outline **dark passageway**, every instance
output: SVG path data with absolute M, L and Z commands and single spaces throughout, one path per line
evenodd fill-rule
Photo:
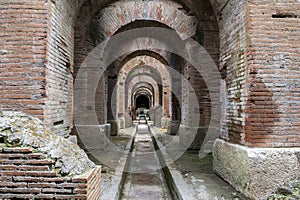
M 150 109 L 150 102 L 149 97 L 148 97 L 144 95 L 141 95 L 137 97 L 136 100 L 136 106 L 135 106 L 137 109 L 140 108 Z

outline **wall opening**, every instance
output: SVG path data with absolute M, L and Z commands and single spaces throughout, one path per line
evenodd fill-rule
M 136 98 L 136 107 L 137 109 L 141 108 L 150 109 L 150 101 L 148 97 L 144 95 L 142 95 Z

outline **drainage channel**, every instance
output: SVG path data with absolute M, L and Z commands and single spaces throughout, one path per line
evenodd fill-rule
M 154 144 L 155 142 L 150 132 L 149 126 L 146 124 L 140 124 L 136 126 L 136 133 L 134 136 L 134 140 L 127 159 L 123 176 L 123 185 L 121 194 L 118 199 L 125 200 L 152 200 L 156 199 L 163 200 L 169 200 L 173 199 L 170 192 L 161 164 L 162 162 L 157 153 L 157 145 Z

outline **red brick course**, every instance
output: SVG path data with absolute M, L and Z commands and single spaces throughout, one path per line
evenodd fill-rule
M 95 200 L 99 199 L 100 191 L 100 181 L 101 169 L 99 168 L 95 169 L 91 172 L 84 175 L 72 177 L 60 177 L 54 171 L 53 160 L 43 159 L 44 155 L 39 153 L 33 153 L 31 148 L 1 148 L 0 155 L 0 199 L 7 199 L 18 198 L 27 199 L 95 199 Z M 24 160 L 21 164 L 17 165 L 5 164 L 9 161 L 17 161 L 20 160 Z
M 299 16 L 300 3 L 295 1 L 282 1 L 280 4 L 270 0 L 263 3 L 259 1 L 253 0 L 247 4 L 247 29 L 249 37 L 249 43 L 247 55 L 247 65 L 248 71 L 246 75 L 249 88 L 246 113 L 248 113 L 246 120 L 245 133 L 245 140 L 247 145 L 255 147 L 294 147 L 299 146 L 300 140 L 299 111 L 299 95 L 300 89 L 299 84 L 300 74 L 299 70 L 300 62 L 299 57 L 300 53 Z

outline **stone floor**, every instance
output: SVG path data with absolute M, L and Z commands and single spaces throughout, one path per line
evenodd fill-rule
M 112 142 L 121 148 L 124 148 L 124 155 L 117 160 L 115 157 L 113 163 L 119 163 L 118 168 L 110 168 L 108 165 L 103 167 L 101 188 L 102 187 L 102 200 L 110 200 L 116 197 L 120 199 L 148 199 L 155 200 L 172 199 L 165 181 L 165 177 L 159 168 L 161 168 L 159 160 L 153 151 L 154 149 L 150 136 L 147 131 L 139 130 L 140 134 L 138 134 L 134 137 L 135 130 L 133 128 L 121 130 L 120 136 L 111 138 Z M 176 187 L 178 187 L 183 199 L 192 200 L 246 200 L 246 198 L 233 189 L 230 185 L 213 173 L 212 166 L 212 158 L 211 153 L 201 160 L 198 156 L 198 152 L 194 151 L 186 151 L 172 163 L 168 163 L 168 167 L 173 177 Z M 152 133 L 160 147 L 167 144 L 170 140 L 179 139 L 172 136 L 167 135 L 163 129 L 153 128 Z M 129 157 L 131 157 L 130 164 L 124 181 L 124 170 Z M 118 196 L 114 193 L 123 185 L 123 191 L 119 191 Z M 134 145 L 131 153 L 128 147 L 132 143 Z M 134 142 L 130 141 L 135 138 Z

